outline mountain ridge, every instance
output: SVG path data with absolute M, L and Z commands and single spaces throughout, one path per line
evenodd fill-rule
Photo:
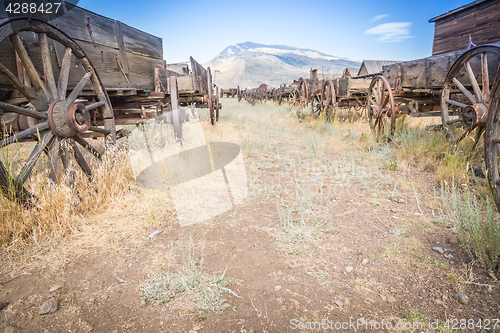
M 254 88 L 265 82 L 268 86 L 275 87 L 285 83 L 289 84 L 300 77 L 309 77 L 309 71 L 314 68 L 318 69 L 319 74 L 340 74 L 347 67 L 359 67 L 362 62 L 341 57 L 328 55 L 315 50 L 299 48 L 285 45 L 268 45 L 251 42 L 246 42 L 228 46 L 213 59 L 203 65 L 206 67 L 210 67 L 216 83 L 220 88 L 235 88 L 239 86 L 243 88 Z

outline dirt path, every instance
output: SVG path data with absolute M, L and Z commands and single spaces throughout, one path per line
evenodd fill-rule
M 5 258 L 1 277 L 0 301 L 10 302 L 0 313 L 0 329 L 10 325 L 23 332 L 227 332 L 358 331 L 383 332 L 398 331 L 480 331 L 488 318 L 492 329 L 500 315 L 498 287 L 483 270 L 471 265 L 440 211 L 439 192 L 430 172 L 396 161 L 393 147 L 373 144 L 367 124 L 323 124 L 308 121 L 300 122 L 285 108 L 270 103 L 253 107 L 233 99 L 224 99 L 220 124 L 213 128 L 203 124 L 208 141 L 229 141 L 241 145 L 250 193 L 245 200 L 231 209 L 206 221 L 182 227 L 178 224 L 171 196 L 164 192 L 133 188 L 130 195 L 116 208 L 93 217 L 79 229 L 81 234 L 64 239 L 57 248 L 40 250 L 32 255 Z M 161 304 L 153 305 L 154 299 L 145 297 L 145 290 L 161 290 L 158 280 L 165 282 L 163 290 L 173 291 Z M 41 305 L 50 298 L 58 300 L 58 311 L 44 315 L 37 314 Z M 463 305 L 452 297 L 461 291 L 469 296 L 469 302 Z M 195 286 L 190 290 L 174 289 L 174 282 L 182 281 Z M 147 237 L 156 230 L 164 231 L 153 239 Z M 434 251 L 433 247 L 443 247 L 444 254 Z M 201 286 L 203 294 L 196 294 L 196 285 Z

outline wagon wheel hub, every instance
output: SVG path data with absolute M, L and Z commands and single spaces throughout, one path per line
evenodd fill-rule
M 462 116 L 464 123 L 467 127 L 478 126 L 484 126 L 486 125 L 489 108 L 489 104 L 482 102 L 465 107 Z
M 85 132 L 89 129 L 91 122 L 90 114 L 84 104 L 79 102 L 69 102 L 62 100 L 56 100 L 50 104 L 48 111 L 48 120 L 51 130 L 60 137 L 73 137 L 78 134 Z

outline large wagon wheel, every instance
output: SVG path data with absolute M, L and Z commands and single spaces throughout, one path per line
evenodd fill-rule
M 325 107 L 327 117 L 330 122 L 334 121 L 336 115 L 337 103 L 335 89 L 333 81 L 329 80 L 326 80 L 323 88 L 326 107 L 326 109 Z
M 378 141 L 389 140 L 394 133 L 396 117 L 395 110 L 395 104 L 393 94 L 390 85 L 385 77 L 378 75 L 372 80 L 368 91 L 367 108 L 367 112 L 371 129 Z
M 324 93 L 322 89 L 315 91 L 311 99 L 312 117 L 315 118 L 319 118 L 325 108 L 325 102 Z
M 300 77 L 298 85 L 299 99 L 299 104 L 298 106 L 302 108 L 307 108 L 309 100 L 309 88 L 307 82 L 307 81 Z
M 92 173 L 88 160 L 79 149 L 84 148 L 97 158 L 101 158 L 103 142 L 97 140 L 87 141 L 82 134 L 88 131 L 104 137 L 107 144 L 115 144 L 116 136 L 114 116 L 109 98 L 90 60 L 75 41 L 52 25 L 34 18 L 12 18 L 0 20 L 0 31 L 4 31 L 0 36 L 0 49 L 5 51 L 0 62 L 0 74 L 6 81 L 0 83 L 5 87 L 11 86 L 12 94 L 18 94 L 19 98 L 4 99 L 0 103 L 0 108 L 6 113 L 3 117 L 1 148 L 23 141 L 38 141 L 28 158 L 18 172 L 10 170 L 0 160 L 0 187 L 10 199 L 25 202 L 33 196 L 25 188 L 35 168 L 48 172 L 50 179 L 57 181 L 58 162 L 60 157 L 64 168 L 69 169 L 72 163 L 70 158 L 71 154 L 82 171 L 90 178 Z M 61 69 L 52 66 L 50 47 L 53 42 L 62 44 L 65 48 Z M 24 32 L 37 33 L 39 45 L 31 45 L 29 54 L 23 43 Z M 89 82 L 95 100 L 76 99 Z M 68 94 L 67 90 L 71 77 L 80 77 L 79 83 Z M 11 71 L 16 54 L 18 58 L 18 77 Z M 8 114 L 15 116 L 14 120 L 6 123 L 5 119 Z M 92 123 L 92 119 L 102 119 L 100 127 Z M 46 153 L 48 161 L 43 165 L 41 154 Z
M 289 96 L 290 102 L 290 106 L 293 108 L 298 107 L 300 103 L 300 94 L 298 90 L 299 89 L 293 89 L 290 93 L 290 98 Z
M 493 87 L 494 81 L 499 65 L 500 47 L 496 45 L 484 45 L 471 49 L 460 56 L 450 69 L 445 80 L 441 96 L 441 115 L 442 123 L 452 144 L 456 144 L 465 139 L 472 140 L 474 148 L 480 140 L 481 135 L 485 129 L 491 101 L 491 96 L 490 92 Z

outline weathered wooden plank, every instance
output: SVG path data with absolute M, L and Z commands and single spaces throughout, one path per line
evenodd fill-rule
M 118 21 L 115 21 L 115 27 L 117 40 L 119 51 L 119 61 L 121 61 L 124 73 L 129 75 L 129 66 L 126 48 L 125 47 L 124 38 L 123 34 L 122 23 Z
M 163 59 L 163 46 L 162 39 L 145 32 L 139 30 L 129 26 L 121 22 L 121 26 L 123 33 L 123 37 L 125 48 L 128 52 L 155 58 L 158 59 Z
M 181 75 L 177 76 L 177 84 L 179 93 L 194 92 L 195 90 L 194 84 L 193 81 L 193 77 L 192 75 L 180 76 Z
M 435 23 L 435 28 L 433 48 L 433 55 L 454 51 L 466 49 L 469 41 L 469 34 L 473 42 L 478 45 L 482 44 L 493 43 L 500 41 L 500 3 L 496 3 L 486 8 L 477 7 L 474 11 L 466 15 L 460 16 L 454 19 L 449 19 L 441 21 L 437 20 Z

